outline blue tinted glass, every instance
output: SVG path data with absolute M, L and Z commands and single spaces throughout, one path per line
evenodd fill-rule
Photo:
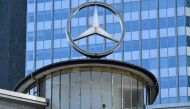
M 108 15 L 112 14 L 112 12 L 108 10 L 106 10 L 106 15 Z M 92 13 L 88 13 L 92 16 L 93 16 L 93 11 L 94 10 L 91 11 Z
M 54 13 L 54 20 L 61 20 L 62 18 L 62 13 L 63 15 L 62 10 L 55 10 Z
M 93 16 L 94 12 L 94 7 L 89 7 L 89 16 Z M 111 13 L 110 11 L 109 13 L 106 9 L 108 15 L 108 13 L 111 14 Z
M 167 18 L 160 18 L 160 28 L 166 28 L 167 26 Z
M 132 31 L 138 31 L 139 23 L 138 21 L 133 21 L 132 24 Z
M 79 11 L 79 16 L 82 17 L 86 17 L 87 14 L 87 10 L 85 9 L 81 9 L 83 10 Z M 98 14 L 100 15 L 99 12 Z
M 160 48 L 167 48 L 167 46 L 168 40 L 167 42 L 168 38 L 167 37 L 163 37 L 161 38 L 160 39 Z
M 133 12 L 137 12 L 138 10 L 138 6 L 139 8 L 138 3 L 139 2 L 135 1 L 133 2 L 132 3 L 132 10 Z
M 117 11 L 122 12 L 122 4 L 120 3 L 116 3 L 115 2 L 114 7 Z
M 168 1 L 167 5 L 169 6 L 166 7 L 170 8 L 174 8 L 175 6 L 175 0 L 166 0 Z
M 61 48 L 54 48 L 54 59 L 57 59 L 61 58 Z
M 150 41 L 150 48 L 152 49 L 156 49 L 158 45 L 157 42 L 157 38 L 151 38 Z
M 34 13 L 28 13 L 28 22 L 34 22 Z
M 177 102 L 177 98 L 175 97 L 169 97 L 169 103 L 176 103 Z
M 63 27 L 62 32 L 62 39 L 65 39 L 66 37 L 65 29 Z
M 80 26 L 79 29 L 79 34 L 82 34 L 86 29 L 86 27 L 84 26 Z
M 180 55 L 179 57 L 178 55 L 179 66 L 186 66 L 187 60 L 186 61 L 186 56 Z
M 157 0 L 149 0 L 150 4 L 150 5 L 149 9 L 152 10 L 158 9 L 157 8 Z
M 186 41 L 186 38 L 185 36 L 178 36 L 178 46 L 185 46 L 186 44 L 186 42 L 187 42 L 187 46 L 190 46 L 190 37 L 187 37 L 187 41 Z
M 169 77 L 169 87 L 171 88 L 175 88 L 176 86 L 176 77 L 175 76 L 173 77 Z
M 124 5 L 124 12 L 131 12 L 131 2 L 125 2 Z
M 39 60 L 43 60 L 44 56 L 43 54 L 43 50 L 37 50 L 36 55 L 36 59 Z
M 161 104 L 165 104 L 168 103 L 169 98 L 161 98 Z
M 27 61 L 32 61 L 33 59 L 33 51 L 27 51 L 26 55 L 27 53 L 26 57 L 27 55 Z
M 185 3 L 185 0 L 181 0 L 177 0 L 177 7 L 184 7 Z M 186 0 L 187 1 L 189 0 Z
M 62 53 L 62 58 L 68 58 L 68 48 L 67 47 L 63 47 L 62 50 L 61 55 Z
M 48 60 L 51 59 L 51 49 L 44 49 L 44 53 L 45 55 L 44 56 L 44 60 Z
M 37 41 L 42 41 L 44 38 L 44 31 L 37 31 Z
M 169 58 L 169 67 L 176 67 L 176 57 L 174 56 L 170 57 Z
M 28 3 L 34 3 L 34 0 L 28 0 Z
M 176 45 L 176 38 L 174 37 L 168 37 L 168 47 L 175 47 Z
M 51 40 L 52 32 L 51 31 L 53 30 L 45 30 L 44 33 L 45 31 L 45 35 L 44 40 Z
M 143 39 L 142 42 L 142 49 L 144 50 L 148 50 L 150 46 L 149 45 L 149 41 L 151 40 L 147 39 Z
M 125 41 L 124 44 L 124 51 L 127 52 L 131 51 L 131 43 L 129 41 Z
M 98 53 L 102 52 L 104 48 L 103 45 L 104 44 L 92 44 L 90 45 L 89 46 L 89 51 L 94 53 Z
M 149 69 L 149 60 L 148 59 L 144 59 L 143 61 L 142 59 L 142 67 L 146 69 Z
M 185 17 L 183 16 L 179 16 L 177 17 L 178 23 L 179 28 L 181 26 L 185 26 Z
M 137 65 L 139 65 L 139 61 L 137 60 L 132 60 L 131 63 Z
M 71 31 L 71 35 L 72 37 L 76 37 L 78 34 L 78 27 L 73 27 Z
M 45 11 L 44 13 L 44 17 L 45 21 L 50 21 L 51 19 L 51 11 Z
M 52 0 L 45 0 L 45 2 L 52 2 Z
M 165 0 L 159 0 L 159 7 L 160 9 L 167 8 L 167 1 Z
M 44 12 L 38 12 L 37 15 L 37 20 L 38 22 L 42 22 L 44 18 Z
M 84 50 L 87 50 L 87 46 L 85 45 L 80 45 L 79 47 Z
M 125 22 L 125 30 L 126 32 L 130 32 L 131 30 L 131 22 Z
M 190 1 L 188 0 L 186 0 L 186 6 L 189 7 L 190 7 Z
M 173 17 L 169 17 L 168 20 L 168 28 L 175 27 L 175 18 Z
M 75 57 L 79 55 L 79 54 L 72 46 L 71 48 L 71 57 Z
M 168 66 L 168 58 L 164 57 L 162 58 L 160 58 L 160 67 L 163 68 L 167 68 Z
M 27 41 L 29 42 L 34 41 L 34 32 L 28 32 L 27 35 Z
M 189 98 L 190 97 L 182 96 L 180 98 L 180 102 L 187 102 Z M 186 88 L 186 90 L 187 90 L 187 89 Z
M 186 26 L 190 27 L 190 17 L 188 15 L 186 18 Z M 179 20 L 179 22 L 180 22 L 180 21 Z
M 55 29 L 54 32 L 54 39 L 60 39 L 61 37 L 61 29 Z
M 158 59 L 154 58 L 152 58 L 148 61 L 150 61 L 150 68 L 153 69 L 157 69 L 158 67 Z
M 169 84 L 168 77 L 162 77 L 161 80 L 161 88 L 169 88 Z
M 46 1 L 44 0 L 37 0 L 38 3 L 42 3 Z
M 150 19 L 149 21 L 149 25 L 150 29 L 156 29 L 157 27 L 157 19 Z
M 106 25 L 106 31 L 111 34 L 112 32 L 113 34 L 113 27 L 114 29 L 113 23 L 109 23 L 107 24 Z
M 116 33 L 120 33 L 121 29 L 120 31 L 120 24 L 119 23 L 115 23 L 114 26 L 114 32 Z
M 190 66 L 190 56 L 187 56 L 187 66 Z
M 187 80 L 187 76 L 179 76 L 179 87 L 187 87 L 187 83 L 188 81 Z M 190 83 L 188 83 L 188 84 L 189 84 Z
M 139 49 L 139 41 L 137 40 L 133 41 L 132 42 L 132 51 L 138 51 Z
M 142 20 L 141 22 L 141 26 L 142 30 L 148 30 L 149 28 L 149 26 L 148 21 L 150 20 Z
M 63 19 L 67 19 L 69 11 L 69 9 L 63 9 L 62 14 L 63 16 L 62 17 Z
M 149 0 L 141 0 L 141 9 L 144 10 L 148 10 L 149 8 Z

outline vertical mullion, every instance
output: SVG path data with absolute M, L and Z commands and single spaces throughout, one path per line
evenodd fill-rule
M 139 47 L 140 45 L 139 50 L 139 66 L 142 66 L 142 32 L 141 21 L 142 23 L 141 13 L 142 9 L 141 11 L 141 0 L 139 0 L 138 6 L 139 4 L 138 9 L 139 7 L 139 14 L 138 12 L 139 18 Z
M 104 25 L 103 23 L 104 26 L 105 31 L 107 29 L 106 26 L 106 9 L 104 9 L 103 11 L 104 21 Z M 104 39 L 104 51 L 106 51 L 106 39 Z M 104 0 L 104 3 L 106 3 L 106 0 Z M 106 58 L 105 56 L 104 59 Z
M 43 4 L 44 11 L 43 9 L 43 67 L 44 65 L 44 58 L 45 60 L 44 56 L 45 52 L 44 45 L 45 31 L 45 1 Z
M 160 25 L 159 16 L 159 0 L 157 0 L 157 37 L 158 39 L 157 40 L 158 44 L 157 42 L 158 46 L 158 59 L 159 59 L 158 63 L 159 61 L 158 66 L 158 83 L 160 83 L 160 78 L 161 80 L 160 76 L 160 72 L 161 74 L 160 70 L 161 72 L 160 67 L 161 69 L 160 64 L 160 28 L 159 23 Z M 158 94 L 158 98 L 160 104 L 161 102 L 161 92 L 160 93 Z M 160 88 L 159 86 L 159 90 L 161 91 L 161 86 Z
M 86 19 L 87 27 L 86 28 L 90 27 L 89 26 L 89 7 L 87 7 L 87 9 L 86 14 L 87 12 Z M 87 51 L 89 50 L 89 38 L 88 36 L 86 41 Z M 86 0 L 86 2 L 89 2 L 89 0 Z
M 177 96 L 176 94 L 177 98 L 176 96 L 177 99 L 177 102 L 179 102 L 180 100 L 179 96 L 180 98 L 179 93 L 180 92 L 179 89 L 180 89 L 179 86 L 179 60 L 178 45 L 178 25 L 177 10 L 177 0 L 175 0 L 175 7 L 174 5 L 175 13 L 175 24 L 176 22 L 175 29 L 175 33 L 176 37 L 175 35 L 176 39 L 176 90 Z
M 52 39 L 51 40 L 51 49 L 52 47 L 51 56 L 51 63 L 55 62 L 54 61 L 54 10 L 55 12 L 54 7 L 54 0 L 52 0 L 52 18 L 51 27 L 52 31 L 51 35 Z
M 35 12 L 34 25 L 34 69 L 32 70 L 36 70 L 36 66 L 37 58 L 36 59 L 37 53 L 36 55 L 37 51 L 37 0 L 35 0 Z
M 71 58 L 71 45 L 69 43 L 68 46 L 69 51 L 68 54 L 69 52 L 68 56 L 69 61 Z M 69 11 L 68 9 L 69 13 L 68 11 L 69 15 L 70 15 L 72 7 L 71 6 L 72 1 L 70 0 L 69 1 Z M 71 31 L 71 21 L 70 24 L 69 30 L 70 34 L 72 34 Z

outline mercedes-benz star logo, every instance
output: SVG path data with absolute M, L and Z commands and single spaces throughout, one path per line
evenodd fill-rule
M 71 45 L 78 51 L 88 57 L 95 58 L 101 58 L 108 55 L 112 53 L 118 48 L 120 44 L 123 40 L 124 36 L 124 24 L 122 19 L 119 13 L 112 7 L 104 3 L 98 2 L 91 2 L 81 5 L 74 10 L 73 11 L 69 17 L 67 22 L 66 33 L 68 39 Z M 70 34 L 71 22 L 72 17 L 77 13 L 84 8 L 89 7 L 91 6 L 95 6 L 94 12 L 93 23 L 91 27 L 84 32 L 78 36 L 76 38 L 72 39 Z M 102 53 L 93 53 L 86 51 L 85 51 L 77 46 L 75 43 L 75 41 L 88 37 L 95 34 L 96 34 L 112 41 L 117 44 L 111 49 Z M 98 14 L 97 7 L 98 6 L 99 6 L 107 9 L 114 13 L 119 19 L 119 21 L 121 28 L 121 35 L 120 40 L 117 39 L 112 36 L 99 26 Z

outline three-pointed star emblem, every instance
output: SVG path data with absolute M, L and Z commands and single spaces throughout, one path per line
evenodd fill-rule
M 105 38 L 115 42 L 118 43 L 119 41 L 113 37 L 103 29 L 100 27 L 99 28 L 98 14 L 97 10 L 97 6 L 95 6 L 94 15 L 92 27 L 91 27 L 81 34 L 74 39 L 72 40 L 75 41 L 80 40 L 80 39 L 88 37 L 88 36 L 96 34 L 101 36 Z

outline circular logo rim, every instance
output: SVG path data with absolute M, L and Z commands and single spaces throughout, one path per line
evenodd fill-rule
M 101 58 L 106 56 L 112 53 L 117 49 L 118 49 L 120 45 L 124 38 L 125 34 L 124 29 L 125 31 L 124 23 L 122 18 L 118 11 L 112 7 L 104 3 L 100 2 L 90 2 L 83 4 L 74 9 L 69 16 L 67 21 L 66 30 L 66 35 L 69 42 L 73 48 L 82 54 L 88 57 L 93 58 Z M 107 51 L 100 53 L 94 53 L 87 51 L 84 50 L 77 46 L 71 37 L 71 31 L 70 33 L 71 25 L 71 21 L 74 15 L 80 11 L 81 10 L 87 7 L 91 7 L 92 6 L 97 6 L 105 8 L 109 10 L 119 18 L 119 21 L 121 29 L 121 34 L 119 42 L 117 42 L 117 43 L 114 47 Z

